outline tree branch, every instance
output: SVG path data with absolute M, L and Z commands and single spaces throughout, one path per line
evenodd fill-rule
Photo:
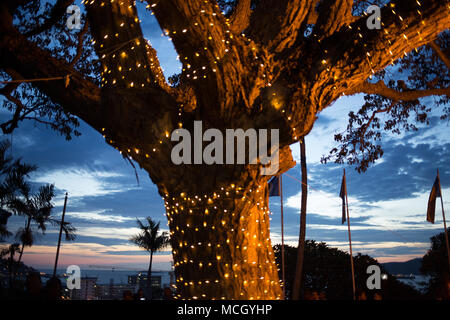
M 272 65 L 267 60 L 267 52 L 262 50 L 248 39 L 241 35 L 234 35 L 231 31 L 231 26 L 220 12 L 218 5 L 214 5 L 214 1 L 192 0 L 159 0 L 148 2 L 162 28 L 171 38 L 183 64 L 182 82 L 188 82 L 195 92 L 197 103 L 197 112 L 202 112 L 205 118 L 220 122 L 218 125 L 223 125 L 225 121 L 219 121 L 220 117 L 224 120 L 235 121 L 237 113 L 246 112 L 252 108 L 255 100 L 259 94 L 259 90 L 269 82 L 268 78 L 262 80 L 263 76 Z
M 5 97 L 11 94 L 20 84 L 20 82 L 12 82 L 14 83 L 10 83 L 6 84 L 3 88 L 0 88 L 0 94 L 5 96 Z M 8 75 L 12 77 L 13 81 L 14 80 L 20 79 L 20 75 L 13 70 L 11 69 L 6 69 L 5 71 Z
M 395 101 L 393 101 L 389 106 L 389 107 L 384 108 L 373 111 L 372 115 L 371 116 L 367 122 L 361 126 L 360 131 L 360 143 L 362 147 L 364 144 L 364 140 L 367 130 L 375 118 L 376 114 L 383 113 L 387 113 L 391 111 L 395 104 Z
M 26 37 L 30 37 L 36 35 L 45 31 L 49 29 L 66 13 L 67 7 L 68 7 L 75 1 L 73 0 L 58 0 L 53 7 L 51 11 L 50 16 L 48 19 L 46 19 L 44 23 L 31 30 L 25 34 Z
M 362 93 L 379 95 L 394 101 L 394 102 L 401 101 L 411 101 L 416 100 L 423 97 L 434 95 L 445 95 L 450 96 L 450 88 L 429 89 L 421 90 L 412 90 L 398 91 L 394 89 L 387 87 L 385 83 L 381 80 L 376 83 L 363 82 L 360 86 L 354 88 L 352 92 L 349 92 L 349 94 Z
M 435 39 L 439 33 L 449 27 L 448 8 L 438 0 L 410 4 L 398 0 L 391 1 L 390 6 L 382 8 L 382 30 L 368 30 L 367 25 L 367 17 L 362 17 L 353 22 L 346 28 L 339 28 L 332 34 L 322 39 L 311 37 L 304 41 L 297 42 L 281 55 L 278 64 L 281 68 L 274 77 L 272 87 L 285 103 L 282 109 L 291 129 L 291 143 L 295 142 L 295 137 L 302 136 L 311 130 L 317 113 L 344 94 L 353 94 L 372 75 L 417 47 L 424 45 Z M 255 10 L 252 19 L 257 15 Z M 430 94 L 435 92 L 425 92 Z M 411 92 L 408 97 L 412 96 Z
M 235 10 L 229 20 L 230 20 L 230 28 L 235 34 L 239 34 L 248 27 L 248 26 L 250 22 L 251 10 L 251 0 L 239 0 L 239 1 Z
M 228 50 L 228 46 L 226 41 L 230 42 L 230 27 L 225 20 L 219 9 L 218 5 L 214 5 L 213 1 L 193 0 L 153 0 L 148 2 L 151 7 L 161 27 L 172 40 L 175 47 L 180 56 L 180 60 L 185 64 L 196 65 L 200 62 L 203 65 L 208 64 L 212 69 L 215 65 L 214 61 L 222 59 Z
M 15 97 L 10 94 L 5 94 L 4 96 L 11 102 L 15 104 L 16 105 L 16 109 L 11 120 L 1 124 L 0 126 L 4 134 L 9 134 L 13 132 L 15 128 L 17 128 L 19 122 L 21 117 L 20 116 L 21 113 L 25 108 L 26 107 L 22 104 L 21 100 Z
M 302 30 L 301 26 L 314 11 L 318 0 L 263 0 L 257 6 L 251 17 L 249 32 L 251 38 L 276 52 L 280 52 L 284 49 L 290 47 L 298 38 L 299 34 Z
M 305 61 L 309 61 L 308 68 L 298 70 L 305 76 L 313 76 L 316 80 L 313 87 L 320 89 L 313 103 L 317 105 L 319 110 L 329 105 L 343 93 L 354 92 L 354 88 L 359 86 L 377 71 L 381 70 L 414 49 L 428 43 L 436 38 L 438 34 L 450 26 L 447 7 L 437 0 L 423 2 L 414 2 L 413 5 L 399 1 L 392 1 L 389 6 L 382 8 L 381 14 L 382 18 L 382 30 L 369 30 L 366 25 L 366 17 L 361 17 L 344 30 L 336 32 L 319 43 L 313 43 L 304 48 L 303 52 L 310 52 L 309 56 L 298 56 L 303 67 Z
M 133 0 L 122 0 L 124 1 L 107 2 L 103 3 L 95 2 L 86 4 L 87 11 L 90 24 L 91 32 L 95 40 L 95 49 L 101 61 L 103 70 L 102 75 L 103 85 L 110 87 L 130 88 L 131 87 L 143 87 L 150 86 L 158 90 L 167 89 L 168 87 L 161 69 L 155 52 L 146 41 L 143 36 L 138 17 L 136 8 Z
M 52 57 L 50 53 L 40 48 L 19 32 L 12 24 L 12 18 L 9 13 L 4 7 L 0 7 L 0 62 L 0 67 L 7 68 L 18 74 L 25 79 L 46 78 L 50 78 L 70 75 L 70 86 L 66 88 L 64 80 L 58 81 L 45 81 L 32 83 L 33 85 L 43 92 L 55 102 L 60 104 L 68 111 L 78 116 L 95 128 L 100 130 L 101 126 L 99 121 L 101 117 L 101 112 L 99 112 L 100 102 L 100 91 L 97 86 L 71 67 L 66 62 Z
M 74 67 L 74 66 L 78 60 L 79 60 L 82 55 L 83 51 L 83 41 L 84 37 L 89 30 L 89 23 L 87 20 L 84 25 L 82 30 L 79 33 L 77 37 L 78 39 L 78 43 L 76 51 L 76 54 L 72 60 L 69 65 L 70 67 Z
M 436 41 L 431 41 L 429 44 L 430 46 L 439 57 L 442 61 L 447 67 L 450 71 L 450 60 L 446 54 L 442 51 L 440 47 Z
M 331 35 L 340 29 L 344 26 L 349 24 L 353 22 L 356 18 L 352 16 L 352 10 L 353 0 L 325 0 L 319 3 L 316 25 L 314 29 L 315 33 L 319 34 L 319 38 L 323 38 Z

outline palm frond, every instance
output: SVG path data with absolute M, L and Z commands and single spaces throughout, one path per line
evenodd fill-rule
M 147 225 L 145 225 L 137 218 L 137 224 L 141 231 L 141 232 L 131 237 L 129 241 L 150 252 L 155 252 L 161 250 L 165 248 L 169 245 L 169 236 L 167 232 L 163 232 L 160 236 L 159 234 L 160 226 L 160 222 L 155 222 L 150 217 L 146 217 Z

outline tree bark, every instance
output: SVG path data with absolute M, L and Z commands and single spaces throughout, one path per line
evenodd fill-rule
M 178 298 L 209 299 L 280 299 L 282 294 L 270 238 L 270 214 L 268 206 L 268 196 L 267 179 L 259 179 L 250 184 L 237 184 L 225 185 L 215 193 L 194 195 L 188 192 L 180 194 L 168 194 L 165 199 L 170 228 L 178 293 Z
M 304 262 L 305 239 L 306 233 L 306 222 L 307 200 L 307 194 L 308 190 L 307 185 L 307 176 L 306 153 L 305 140 L 303 136 L 300 141 L 300 149 L 301 171 L 302 185 L 301 202 L 300 225 L 299 240 L 297 254 L 296 271 L 293 288 L 292 297 L 293 300 L 300 300 L 300 291 L 302 279 L 303 266 Z

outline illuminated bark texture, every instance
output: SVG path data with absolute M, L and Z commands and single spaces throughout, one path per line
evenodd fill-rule
M 280 173 L 294 166 L 288 146 L 310 131 L 318 113 L 341 96 L 367 90 L 366 80 L 371 75 L 415 48 L 433 41 L 439 33 L 449 27 L 448 8 L 442 0 L 414 1 L 393 1 L 395 5 L 382 8 L 383 29 L 367 30 L 365 16 L 353 17 L 351 11 L 353 0 L 328 1 L 302 0 L 262 0 L 254 10 L 250 10 L 250 0 L 241 0 L 232 17 L 224 18 L 214 0 L 153 0 L 148 2 L 162 29 L 172 40 L 183 66 L 178 86 L 170 86 L 165 80 L 155 51 L 143 37 L 135 6 L 131 0 L 109 1 L 93 0 L 86 2 L 90 31 L 94 38 L 97 54 L 102 63 L 102 87 L 96 86 L 71 67 L 68 62 L 56 59 L 36 45 L 13 26 L 11 16 L 15 1 L 3 1 L 0 6 L 0 68 L 25 78 L 42 78 L 70 74 L 70 85 L 66 89 L 63 82 L 36 82 L 35 86 L 73 114 L 85 121 L 105 137 L 105 141 L 146 169 L 165 201 L 172 239 L 173 253 L 179 298 L 274 299 L 281 297 L 281 290 L 269 236 L 268 200 L 266 186 L 269 177 L 261 176 L 257 165 L 174 165 L 170 157 L 172 146 L 169 133 L 182 126 L 192 132 L 194 120 L 201 120 L 204 128 L 280 129 Z M 314 33 L 307 38 L 303 35 L 308 25 L 315 25 Z M 377 86 L 378 94 L 384 94 L 383 86 Z

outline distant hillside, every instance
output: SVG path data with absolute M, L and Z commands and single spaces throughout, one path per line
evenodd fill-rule
M 412 274 L 419 275 L 420 273 L 419 268 L 420 270 L 421 262 L 422 258 L 418 258 L 403 262 L 395 262 L 385 263 L 381 265 L 389 272 L 389 273 L 394 275 L 397 274 Z

